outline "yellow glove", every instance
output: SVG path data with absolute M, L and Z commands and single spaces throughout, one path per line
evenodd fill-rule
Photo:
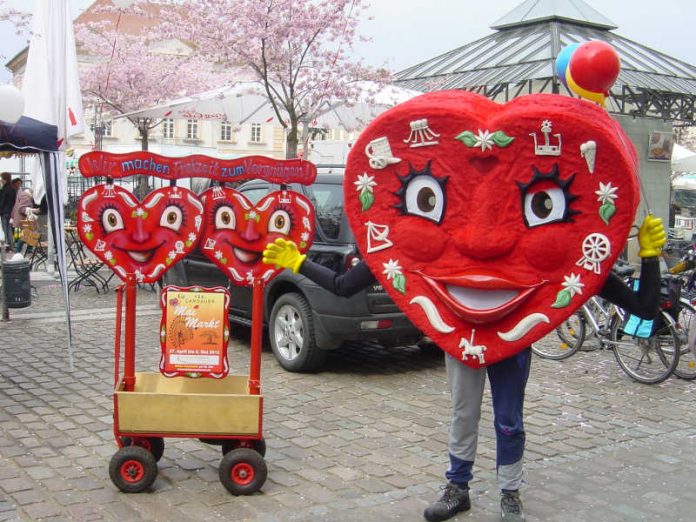
M 639 229 L 638 240 L 640 248 L 639 255 L 641 258 L 650 257 L 655 257 L 659 255 L 662 247 L 666 244 L 666 234 L 661 219 L 657 218 L 652 215 L 647 215 L 644 219 L 642 224 Z
M 306 255 L 299 252 L 296 245 L 293 241 L 281 238 L 277 238 L 274 243 L 268 243 L 263 252 L 263 263 L 274 265 L 278 268 L 290 268 L 294 273 L 298 273 L 302 263 L 306 260 Z

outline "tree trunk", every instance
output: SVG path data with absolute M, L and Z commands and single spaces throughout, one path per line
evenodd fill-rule
M 298 143 L 298 121 L 291 121 L 286 140 L 286 159 L 293 159 L 297 157 Z
M 135 195 L 142 201 L 150 191 L 149 180 L 149 176 L 137 176 L 137 180 L 135 188 Z M 139 120 L 138 127 L 141 139 L 141 151 L 147 151 L 149 146 L 149 131 L 148 120 Z

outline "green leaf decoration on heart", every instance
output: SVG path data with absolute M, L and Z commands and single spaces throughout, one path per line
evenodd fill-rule
M 492 136 L 493 142 L 500 147 L 506 147 L 516 138 L 508 136 L 502 131 L 495 131 Z
M 406 279 L 404 275 L 400 273 L 394 275 L 392 282 L 393 287 L 401 293 L 404 294 L 406 293 Z
M 460 141 L 468 147 L 474 147 L 477 142 L 475 135 L 470 131 L 463 131 L 454 138 Z
M 171 258 L 167 257 L 165 260 L 165 262 L 167 265 L 171 265 L 173 261 Z
M 85 236 L 87 240 L 92 241 L 94 236 L 95 235 L 91 232 L 87 232 L 86 234 L 85 232 Z
M 570 304 L 572 297 L 571 293 L 568 289 L 564 289 L 559 291 L 556 297 L 556 301 L 552 304 L 552 308 L 562 308 L 566 307 Z
M 221 262 L 226 265 L 227 263 L 227 258 L 223 257 L 222 259 L 221 257 Z
M 109 262 L 111 265 L 115 265 L 117 261 L 116 260 L 115 258 L 111 258 L 110 260 L 109 258 Z
M 185 243 L 186 247 L 190 247 L 192 245 L 192 241 L 190 240 L 186 240 Z
M 608 225 L 611 218 L 616 212 L 616 207 L 612 202 L 607 202 L 600 206 L 599 213 L 602 220 Z
M 301 241 L 299 245 L 300 248 L 302 249 L 307 247 L 307 245 L 306 241 Z
M 362 209 L 363 212 L 371 208 L 374 202 L 374 195 L 368 190 L 365 189 L 360 192 L 359 199 L 361 203 Z

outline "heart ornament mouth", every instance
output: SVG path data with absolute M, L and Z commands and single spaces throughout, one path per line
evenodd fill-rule
M 268 281 L 283 270 L 262 263 L 262 252 L 266 245 L 279 237 L 292 239 L 303 254 L 308 250 L 314 236 L 314 209 L 311 203 L 303 194 L 290 190 L 275 191 L 266 195 L 255 205 L 241 192 L 225 187 L 214 187 L 200 194 L 205 206 L 206 223 L 200 250 L 214 263 L 237 285 L 248 286 L 258 279 Z
M 84 192 L 78 204 L 77 221 L 78 233 L 85 246 L 91 251 L 124 281 L 129 273 L 135 274 L 137 281 L 145 283 L 154 283 L 175 264 L 195 249 L 203 226 L 203 205 L 195 193 L 183 187 L 163 187 L 152 192 L 141 202 L 129 191 L 117 185 L 106 184 L 95 186 Z
M 481 367 L 514 355 L 551 331 L 601 289 L 617 256 L 622 252 L 638 205 L 637 157 L 633 146 L 617 122 L 599 107 L 588 102 L 555 95 L 527 95 L 502 105 L 475 94 L 456 90 L 424 94 L 383 113 L 363 131 L 349 154 L 344 183 L 345 209 L 360 250 L 375 276 L 410 320 L 444 350 L 468 366 Z

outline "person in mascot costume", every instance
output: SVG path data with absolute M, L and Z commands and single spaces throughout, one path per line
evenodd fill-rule
M 452 403 L 447 480 L 440 498 L 425 509 L 424 516 L 429 522 L 444 520 L 470 508 L 469 488 L 475 456 L 484 383 L 488 375 L 493 402 L 498 486 L 501 492 L 501 519 L 525 520 L 519 491 L 522 484 L 525 437 L 523 418 L 524 393 L 530 370 L 531 344 L 557 327 L 595 293 L 639 317 L 651 320 L 657 315 L 660 283 L 658 256 L 666 238 L 661 220 L 648 214 L 639 229 L 641 268 L 639 291 L 633 291 L 610 269 L 626 245 L 639 200 L 636 150 L 619 125 L 604 110 L 588 102 L 556 95 L 526 95 L 503 105 L 466 91 L 447 91 L 424 94 L 384 112 L 366 128 L 351 150 L 344 179 L 345 208 L 364 259 L 342 275 L 308 260 L 291 241 L 280 238 L 265 248 L 263 262 L 302 274 L 337 295 L 348 296 L 379 281 L 408 318 L 444 350 Z

